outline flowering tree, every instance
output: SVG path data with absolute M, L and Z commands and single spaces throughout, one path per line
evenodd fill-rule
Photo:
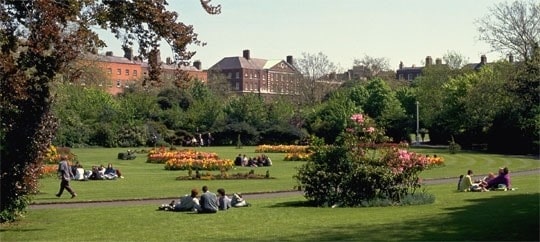
M 392 202 L 399 203 L 406 196 L 415 192 L 420 185 L 419 173 L 436 165 L 442 164 L 442 159 L 429 157 L 409 151 L 407 144 L 391 144 L 389 138 L 384 135 L 384 131 L 376 126 L 373 120 L 363 114 L 354 114 L 350 119 L 348 127 L 340 136 L 334 145 L 325 145 L 318 140 L 311 148 L 313 152 L 312 159 L 299 168 L 295 177 L 300 185 L 304 188 L 304 194 L 307 199 L 319 206 L 327 206 L 338 204 L 345 206 L 358 206 L 365 202 L 375 199 L 386 199 Z

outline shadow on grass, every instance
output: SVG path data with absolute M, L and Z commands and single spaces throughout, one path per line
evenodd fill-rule
M 306 200 L 307 201 L 293 201 L 278 203 L 273 204 L 267 207 L 271 208 L 275 208 L 292 207 L 312 207 L 316 206 L 312 203 Z
M 420 220 L 404 220 L 397 223 L 388 223 L 379 225 L 351 224 L 344 226 L 325 226 L 323 220 L 320 227 L 307 229 L 301 233 L 283 238 L 273 238 L 278 240 L 313 241 L 341 241 L 345 240 L 364 241 L 467 241 L 539 241 L 540 237 L 539 227 L 540 223 L 539 204 L 540 194 L 521 194 L 517 195 L 505 194 L 494 197 L 468 200 L 473 203 L 462 207 L 445 208 L 440 212 L 441 216 L 435 214 L 431 217 Z M 275 206 L 304 207 L 310 205 L 303 202 L 285 202 Z M 422 205 L 417 207 L 422 210 Z

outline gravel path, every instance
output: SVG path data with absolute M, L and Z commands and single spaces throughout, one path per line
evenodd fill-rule
M 70 202 L 50 203 L 34 204 L 29 206 L 29 209 L 38 209 L 61 208 L 93 207 L 112 206 L 141 205 L 153 204 L 157 207 L 162 204 L 170 203 L 170 202 L 179 198 L 175 197 L 173 198 L 145 199 L 116 200 L 110 201 L 92 201 Z M 296 191 L 293 190 L 289 191 L 266 192 L 262 193 L 244 193 L 243 197 L 248 201 L 252 199 L 265 198 L 285 197 L 302 195 L 302 191 Z M 444 184 L 457 183 L 458 177 L 450 177 L 452 178 L 430 179 L 425 179 L 424 183 L 429 185 L 432 184 Z M 531 170 L 511 172 L 511 176 L 532 175 L 540 175 L 540 168 Z

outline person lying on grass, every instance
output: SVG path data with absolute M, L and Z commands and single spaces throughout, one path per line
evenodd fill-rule
M 189 211 L 196 212 L 200 210 L 199 199 L 197 198 L 198 192 L 199 191 L 195 188 L 191 189 L 191 194 L 187 194 L 182 197 L 176 203 L 174 200 L 169 204 L 163 204 L 158 208 L 159 210 L 172 211 Z

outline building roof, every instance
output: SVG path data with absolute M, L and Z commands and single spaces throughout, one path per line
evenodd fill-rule
M 174 70 L 178 68 L 179 67 L 175 64 L 171 64 L 161 63 L 161 69 L 168 70 Z M 193 66 L 189 66 L 181 65 L 180 68 L 181 70 L 188 71 L 202 71 Z M 140 64 L 142 68 L 149 68 L 149 66 L 148 62 L 144 62 Z
M 263 69 L 269 69 L 273 67 L 283 61 L 281 60 L 279 60 L 275 59 L 277 60 L 270 60 L 266 61 L 265 66 L 264 64 Z
M 140 61 L 130 60 L 128 58 L 124 57 L 115 56 L 99 55 L 87 53 L 85 54 L 83 54 L 83 58 L 89 60 L 104 62 L 115 63 L 131 64 L 135 64 L 139 65 L 140 63 Z
M 266 65 L 267 60 L 262 59 L 254 58 L 247 59 L 243 57 L 225 57 L 209 69 L 237 69 L 241 68 L 248 69 L 264 69 L 265 63 Z

